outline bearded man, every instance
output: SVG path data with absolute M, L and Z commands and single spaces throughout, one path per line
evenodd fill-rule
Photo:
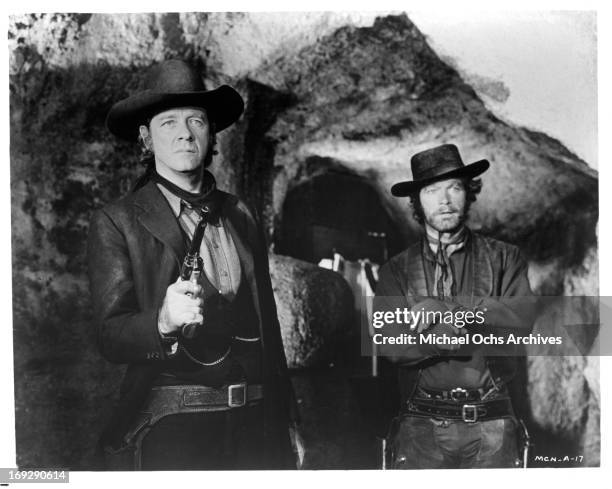
M 445 144 L 417 153 L 411 158 L 412 180 L 395 184 L 391 190 L 395 197 L 409 197 L 417 220 L 423 227 L 423 238 L 381 267 L 376 293 L 376 309 L 394 310 L 398 307 L 422 313 L 419 323 L 412 325 L 415 337 L 428 335 L 429 341 L 419 339 L 412 344 L 398 345 L 384 344 L 379 347 L 382 354 L 399 366 L 399 387 L 402 405 L 400 415 L 394 420 L 388 442 L 391 467 L 400 469 L 429 468 L 512 467 L 520 465 L 517 435 L 518 422 L 514 413 L 507 386 L 514 373 L 514 359 L 509 356 L 499 357 L 491 355 L 491 351 L 461 341 L 470 331 L 485 334 L 513 331 L 523 334 L 531 330 L 535 309 L 527 275 L 527 265 L 517 247 L 473 232 L 466 225 L 469 208 L 483 184 L 477 177 L 489 168 L 489 162 L 484 159 L 465 166 L 456 145 Z M 456 318 L 483 318 L 482 324 L 449 323 L 440 319 L 448 311 Z M 396 324 L 385 328 L 387 337 L 406 331 L 404 327 Z

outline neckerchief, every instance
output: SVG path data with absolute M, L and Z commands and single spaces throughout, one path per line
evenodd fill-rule
M 150 179 L 163 186 L 170 192 L 182 200 L 190 207 L 196 210 L 207 222 L 216 223 L 218 219 L 221 203 L 218 192 L 216 192 L 216 182 L 214 176 L 208 171 L 204 169 L 202 181 L 202 189 L 200 193 L 191 193 L 179 187 L 153 170 Z
M 456 295 L 455 286 L 455 279 L 450 261 L 450 256 L 455 252 L 463 248 L 465 245 L 467 234 L 465 226 L 463 226 L 456 232 L 450 235 L 447 233 L 441 233 L 434 229 L 426 223 L 426 234 L 429 246 L 435 255 L 435 260 L 436 264 L 434 277 L 434 285 L 433 289 L 439 299 L 451 298 Z

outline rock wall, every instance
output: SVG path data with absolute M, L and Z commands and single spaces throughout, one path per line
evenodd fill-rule
M 316 175 L 339 170 L 361 177 L 372 185 L 406 243 L 418 232 L 405 200 L 390 197 L 390 184 L 410 177 L 408 161 L 411 153 L 439 143 L 455 141 L 467 161 L 488 157 L 493 167 L 483 176 L 484 189 L 472 211 L 471 227 L 518 244 L 530 260 L 530 279 L 536 291 L 547 294 L 576 293 L 568 284 L 582 284 L 580 290 L 596 290 L 597 174 L 554 139 L 498 120 L 453 69 L 441 61 L 406 15 L 380 17 L 352 14 L 265 14 L 183 13 L 118 15 L 94 14 L 41 14 L 12 16 L 9 25 L 13 290 L 20 290 L 13 300 L 18 464 L 25 467 L 94 468 L 93 443 L 114 399 L 122 368 L 107 364 L 96 351 L 85 273 L 85 240 L 91 211 L 127 192 L 140 170 L 135 145 L 116 141 L 104 128 L 104 117 L 113 103 L 140 88 L 142 69 L 166 58 L 181 57 L 199 66 L 209 87 L 230 82 L 244 95 L 248 108 L 240 122 L 220 135 L 213 169 L 221 187 L 237 193 L 260 209 L 273 248 L 286 196 L 292 189 Z M 327 315 L 331 341 L 351 333 L 342 322 L 346 294 L 336 277 L 281 257 L 272 257 L 272 271 L 288 354 L 294 366 L 322 366 L 334 361 L 335 347 L 320 341 L 315 322 Z M 316 427 L 330 412 L 327 400 L 313 401 L 308 393 L 349 391 L 345 375 L 311 376 L 301 373 L 295 384 L 305 397 L 306 426 Z M 593 362 L 582 360 L 567 366 L 564 382 L 586 375 L 593 414 L 598 404 Z M 565 430 L 568 437 L 599 428 L 595 414 L 571 426 L 547 426 L 535 413 L 533 422 L 545 431 Z M 326 446 L 342 451 L 326 431 L 309 435 L 314 451 L 311 468 L 326 457 Z M 530 392 L 542 392 L 544 366 L 532 362 L 527 369 Z M 308 305 L 310 324 L 302 323 L 292 302 L 299 294 Z M 333 467 L 349 466 L 352 461 L 335 454 Z M 561 410 L 569 405 L 557 394 L 549 394 Z M 335 295 L 319 296 L 322 281 Z M 298 337 L 307 338 L 313 349 L 301 348 Z
M 589 247 L 595 243 L 595 227 L 597 220 L 597 174 L 556 141 L 544 135 L 506 124 L 490 113 L 471 88 L 431 50 L 418 30 L 405 16 L 378 18 L 372 28 L 344 27 L 294 55 L 287 55 L 266 64 L 254 76 L 258 81 L 294 95 L 296 102 L 280 116 L 268 134 L 278 141 L 273 164 L 281 173 L 275 180 L 274 214 L 280 218 L 286 190 L 311 174 L 331 166 L 344 167 L 370 180 L 408 240 L 419 228 L 406 210 L 406 200 L 392 198 L 388 189 L 393 183 L 410 178 L 409 157 L 416 152 L 440 143 L 455 141 L 467 161 L 489 158 L 492 168 L 482 176 L 484 187 L 473 210 L 471 226 L 521 246 L 532 261 L 542 262 L 561 257 L 563 268 L 581 263 Z
M 585 328 L 564 328 L 563 325 L 599 323 L 599 302 L 593 300 L 599 293 L 597 281 L 598 257 L 595 249 L 590 249 L 583 264 L 566 274 L 564 282 L 564 296 L 584 296 L 583 307 L 556 307 L 541 316 L 534 325 L 534 332 L 549 336 L 561 336 L 565 342 L 562 350 L 557 349 L 549 356 L 528 356 L 527 388 L 531 419 L 537 426 L 558 439 L 565 440 L 565 443 L 556 443 L 557 456 L 567 455 L 567 445 L 573 446 L 576 453 L 584 456 L 583 466 L 599 466 L 601 437 L 600 428 L 600 402 L 599 351 L 596 338 Z M 550 445 L 555 446 L 553 441 L 547 447 L 552 456 Z M 578 305 L 580 300 L 576 298 L 573 304 Z

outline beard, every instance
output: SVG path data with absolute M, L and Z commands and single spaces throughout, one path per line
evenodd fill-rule
M 430 227 L 441 233 L 453 233 L 463 226 L 467 217 L 465 211 L 455 210 L 451 213 L 445 213 L 435 212 L 425 216 L 425 220 Z

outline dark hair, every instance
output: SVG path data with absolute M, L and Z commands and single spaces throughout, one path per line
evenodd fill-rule
M 148 147 L 143 137 L 139 132 L 137 139 L 140 151 L 139 159 L 139 163 L 146 167 L 147 171 L 151 165 L 154 165 L 154 154 L 152 150 Z M 139 124 L 139 127 L 143 125 L 147 127 L 150 131 L 150 124 L 153 117 L 148 117 Z
M 465 216 L 467 216 L 472 203 L 477 200 L 477 195 L 482 191 L 482 181 L 479 179 L 461 179 L 466 189 L 466 199 Z M 410 201 L 413 211 L 413 215 L 419 224 L 424 224 L 424 212 L 419 197 L 422 187 L 409 194 Z

